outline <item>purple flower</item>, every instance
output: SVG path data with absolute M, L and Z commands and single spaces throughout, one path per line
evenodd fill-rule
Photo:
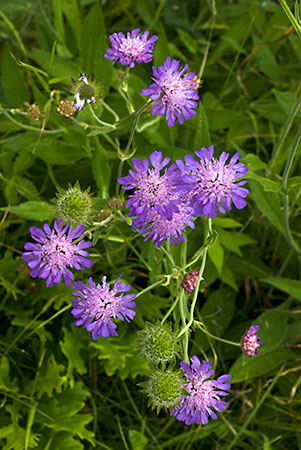
M 200 424 L 201 421 L 203 425 L 208 424 L 208 415 L 215 420 L 217 416 L 212 408 L 219 412 L 223 411 L 228 403 L 221 400 L 220 396 L 228 395 L 227 391 L 231 388 L 230 384 L 226 383 L 231 378 L 230 374 L 221 376 L 216 380 L 207 380 L 214 374 L 214 370 L 209 370 L 212 363 L 210 361 L 201 363 L 197 356 L 191 357 L 191 369 L 189 364 L 184 361 L 180 364 L 184 373 L 188 380 L 188 383 L 184 385 L 184 389 L 188 392 L 189 395 L 180 396 L 180 408 L 175 406 L 171 415 L 176 416 L 178 420 L 183 421 L 188 425 L 195 423 Z
M 153 169 L 149 168 L 149 161 L 143 158 L 143 162 L 134 158 L 132 162 L 136 171 L 129 170 L 130 175 L 119 179 L 118 182 L 123 185 L 123 189 L 128 190 L 136 188 L 134 194 L 130 196 L 125 208 L 132 207 L 129 214 L 131 218 L 137 216 L 140 218 L 133 223 L 134 228 L 142 226 L 148 221 L 152 211 L 170 220 L 175 212 L 179 212 L 177 204 L 179 203 L 178 199 L 174 198 L 174 194 L 176 191 L 175 180 L 177 176 L 176 167 L 174 164 L 165 170 L 162 176 L 160 172 L 169 162 L 171 158 L 165 157 L 162 162 L 162 153 L 157 151 L 150 154 L 150 159 Z
M 52 231 L 47 223 L 43 225 L 44 231 L 36 227 L 31 227 L 30 230 L 32 238 L 39 243 L 27 242 L 24 247 L 27 252 L 23 253 L 22 258 L 32 270 L 30 274 L 33 278 L 38 277 L 46 280 L 46 286 L 51 287 L 56 283 L 60 284 L 62 275 L 64 276 L 65 283 L 68 287 L 74 278 L 73 274 L 67 267 L 75 268 L 77 270 L 83 270 L 92 266 L 92 261 L 86 258 L 89 254 L 85 249 L 92 246 L 92 242 L 83 240 L 77 243 L 72 243 L 72 240 L 80 237 L 84 233 L 85 229 L 80 223 L 74 230 L 71 226 L 69 227 L 69 221 L 65 226 L 61 225 L 62 219 L 57 219 L 54 223 L 54 228 Z
M 225 163 L 229 156 L 229 154 L 223 151 L 218 160 L 213 157 L 214 147 L 210 146 L 208 151 L 205 147 L 194 153 L 199 157 L 200 162 L 195 160 L 191 155 L 185 155 L 186 167 L 181 160 L 176 162 L 177 166 L 181 173 L 178 184 L 179 188 L 191 196 L 190 200 L 193 207 L 195 216 L 207 216 L 214 219 L 217 215 L 217 206 L 221 213 L 225 213 L 226 209 L 231 210 L 231 199 L 238 210 L 246 206 L 245 198 L 249 191 L 241 186 L 248 182 L 243 180 L 236 183 L 236 181 L 247 173 L 248 169 L 241 163 L 237 163 L 240 153 L 235 153 L 227 166 Z
M 196 287 L 197 282 L 199 274 L 199 271 L 191 271 L 185 275 L 181 284 L 182 288 L 187 292 L 190 294 L 193 293 Z M 203 276 L 202 278 L 201 276 L 201 280 L 204 280 Z
M 174 126 L 176 118 L 182 125 L 185 119 L 190 120 L 196 113 L 193 109 L 198 106 L 197 100 L 200 99 L 196 90 L 197 86 L 196 75 L 193 73 L 184 74 L 188 67 L 187 63 L 183 69 L 179 69 L 180 61 L 173 60 L 169 56 L 164 63 L 157 69 L 153 67 L 154 83 L 147 88 L 141 91 L 141 96 L 150 96 L 151 100 L 156 101 L 152 108 L 152 115 L 165 115 L 168 122 L 168 126 Z
M 129 33 L 128 32 L 126 38 L 122 32 L 112 34 L 110 38 L 113 49 L 109 48 L 104 56 L 115 64 L 118 59 L 122 65 L 127 65 L 131 68 L 135 67 L 135 63 L 148 63 L 152 60 L 154 44 L 158 38 L 158 37 L 154 35 L 148 40 L 147 40 L 149 32 L 147 31 L 142 34 L 138 28 Z
M 123 292 L 128 292 L 132 286 L 119 282 L 122 275 L 120 275 L 115 282 L 112 291 L 106 280 L 106 275 L 102 279 L 102 285 L 96 284 L 90 277 L 88 287 L 81 281 L 75 282 L 73 286 L 77 292 L 73 292 L 73 295 L 78 298 L 72 299 L 72 314 L 77 319 L 74 323 L 75 326 L 83 325 L 88 331 L 92 331 L 92 336 L 93 340 L 97 340 L 101 334 L 103 337 L 114 336 L 118 336 L 116 331 L 117 325 L 111 319 L 118 318 L 122 320 L 126 319 L 128 323 L 132 320 L 136 313 L 132 310 L 136 305 L 133 300 L 137 294 L 130 294 L 124 295 Z
M 242 343 L 242 347 L 245 354 L 251 357 L 258 353 L 259 352 L 259 348 L 262 344 L 262 341 L 260 337 L 256 336 L 256 332 L 261 328 L 257 325 L 253 325 L 255 326 L 251 326 L 243 338 Z
M 192 218 L 192 208 L 183 202 L 178 204 L 178 212 L 173 214 L 171 219 L 169 220 L 153 211 L 150 215 L 147 223 L 139 233 L 146 236 L 145 241 L 151 238 L 157 247 L 160 247 L 164 241 L 170 239 L 170 243 L 178 244 L 178 241 L 181 242 L 185 241 L 182 231 L 183 233 L 188 225 L 193 229 L 195 228 Z M 134 219 L 133 226 L 136 227 L 136 219 Z

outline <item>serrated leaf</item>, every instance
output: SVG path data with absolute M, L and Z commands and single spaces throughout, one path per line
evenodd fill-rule
M 15 160 L 13 166 L 13 174 L 15 175 L 19 175 L 23 174 L 32 163 L 34 158 L 33 157 L 32 153 L 28 152 L 29 151 L 24 151 L 18 155 Z
M 73 384 L 73 370 L 80 374 L 86 373 L 87 369 L 83 358 L 80 353 L 81 351 L 86 349 L 88 341 L 83 334 L 81 330 L 76 327 L 72 327 L 71 332 L 64 328 L 63 327 L 64 335 L 64 339 L 60 343 L 61 348 L 68 360 L 68 367 L 67 378 L 71 378 L 71 387 Z
M 41 396 L 46 392 L 49 398 L 53 396 L 52 392 L 54 389 L 58 392 L 61 392 L 63 383 L 64 384 L 66 380 L 65 375 L 60 375 L 65 371 L 65 367 L 61 364 L 57 364 L 52 353 L 50 357 L 47 362 L 47 366 L 43 369 L 45 370 L 39 374 L 37 379 L 36 386 L 37 398 L 41 398 Z
M 149 321 L 153 322 L 157 319 L 163 317 L 162 312 L 165 309 L 170 306 L 171 300 L 170 298 L 156 296 L 151 294 L 148 292 L 142 296 L 137 299 L 135 311 L 136 311 L 135 322 L 143 329 L 145 320 L 149 320 Z M 156 264 L 154 264 L 158 266 L 158 259 Z M 155 267 L 154 265 L 153 271 L 155 271 Z M 154 252 L 158 253 L 157 252 L 154 248 Z M 156 277 L 156 281 L 158 280 Z
M 15 184 L 17 191 L 18 192 L 29 200 L 31 200 L 35 201 L 39 199 L 39 194 L 34 184 L 29 180 L 19 175 L 15 175 L 15 176 L 11 178 L 10 182 L 14 184 Z
M 44 202 L 32 201 L 28 201 L 16 206 L 12 206 L 9 208 L 9 212 L 20 216 L 26 219 L 32 220 L 41 221 L 51 220 L 53 213 L 53 208 L 48 204 Z M 7 209 L 2 207 L 1 206 L 0 210 L 4 211 Z
M 5 279 L 10 281 L 11 282 L 15 281 L 17 268 L 22 264 L 22 261 L 14 259 L 13 256 L 12 252 L 10 250 L 6 250 L 4 256 L 0 261 L 0 270 L 1 276 Z
M 143 375 L 148 369 L 148 365 L 145 359 L 140 357 L 135 349 L 136 336 L 130 335 L 121 339 L 111 338 L 98 339 L 97 341 L 94 341 L 89 344 L 100 352 L 96 356 L 101 360 L 107 360 L 104 368 L 107 375 L 111 376 L 118 372 L 118 375 L 123 379 L 127 378 L 130 374 L 134 378 L 138 375 Z
M 4 355 L 2 355 L 0 361 L 0 389 L 7 391 L 15 392 L 18 391 L 17 382 L 17 380 L 11 380 L 10 373 L 9 374 L 10 366 L 9 361 L 7 357 Z
M 92 439 L 95 434 L 91 431 L 87 430 L 85 427 L 93 418 L 92 414 L 80 413 L 80 411 L 85 407 L 85 402 L 90 393 L 84 389 L 81 382 L 76 382 L 73 388 L 68 388 L 63 392 L 55 394 L 53 398 L 40 401 L 39 406 L 39 410 L 45 413 L 50 418 L 48 419 L 41 415 L 37 411 L 36 415 L 38 420 L 48 427 L 56 431 L 65 431 L 72 435 L 78 436 L 82 439 L 86 439 L 93 443 Z
M 4 188 L 4 194 L 6 199 L 9 204 L 13 204 L 18 203 L 18 197 L 17 188 L 15 184 L 10 182 L 10 180 L 8 180 L 5 185 Z
M 271 278 L 263 278 L 259 281 L 264 282 L 274 286 L 274 287 L 283 291 L 295 298 L 299 300 L 301 300 L 301 281 L 278 277 L 273 277 Z

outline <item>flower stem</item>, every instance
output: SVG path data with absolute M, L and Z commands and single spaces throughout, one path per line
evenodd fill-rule
M 301 39 L 301 27 L 297 20 L 290 9 L 285 0 L 279 0 L 279 2 L 285 13 L 289 19 L 291 23 L 295 29 L 300 39 Z
M 120 119 L 118 115 L 106 102 L 102 101 L 102 103 L 103 107 L 109 111 L 114 117 L 116 122 L 118 122 Z
M 201 265 L 200 268 L 198 277 L 194 293 L 193 299 L 190 310 L 190 315 L 189 320 L 188 322 L 180 332 L 177 337 L 178 338 L 179 338 L 188 331 L 192 324 L 193 324 L 194 318 L 194 310 L 195 308 L 198 295 L 199 288 L 202 276 L 203 275 L 206 263 L 208 247 L 209 247 L 211 240 L 209 240 L 208 245 L 204 248 Z M 208 218 L 207 223 L 207 229 L 208 229 L 206 238 L 205 243 L 208 239 L 212 234 L 212 225 L 211 220 L 212 219 Z
M 165 279 L 161 279 L 156 282 L 152 284 L 138 293 L 135 298 L 135 299 L 139 297 L 148 291 L 162 284 L 166 281 Z
M 147 106 L 149 102 L 147 102 L 140 108 L 136 114 L 135 120 L 134 120 L 130 134 L 127 145 L 124 152 L 123 153 L 119 164 L 117 176 L 117 179 L 121 177 L 123 168 L 124 162 L 127 158 L 126 157 L 129 152 L 134 136 L 140 117 L 144 110 Z M 117 180 L 116 187 L 116 195 L 118 195 L 120 190 L 120 185 Z
M 116 128 L 115 125 L 113 125 L 111 124 L 100 120 L 95 113 L 92 108 L 91 104 L 88 104 L 89 109 L 94 119 L 102 126 L 112 129 L 112 130 Z
M 210 333 L 207 329 L 204 323 L 194 320 L 194 324 L 196 324 L 200 329 L 202 331 L 207 335 L 212 338 L 214 339 L 222 342 L 228 344 L 235 346 L 239 346 L 239 348 L 241 344 L 236 342 L 231 341 L 221 338 Z
M 185 298 L 185 294 L 183 288 L 180 293 L 179 305 L 181 320 L 182 320 L 182 324 L 184 328 L 186 327 L 186 323 Z M 188 350 L 188 329 L 187 329 L 183 337 L 182 342 L 184 354 L 183 360 L 189 363 Z

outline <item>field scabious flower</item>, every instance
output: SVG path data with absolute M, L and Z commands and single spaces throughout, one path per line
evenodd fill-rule
M 201 421 L 203 425 L 208 424 L 208 415 L 215 420 L 217 416 L 212 408 L 219 412 L 223 411 L 228 403 L 221 400 L 220 396 L 228 395 L 227 391 L 232 387 L 227 382 L 232 378 L 230 374 L 221 376 L 216 380 L 207 380 L 214 374 L 214 370 L 209 370 L 212 364 L 210 361 L 201 363 L 197 356 L 191 357 L 191 366 L 183 360 L 180 364 L 188 382 L 184 387 L 188 394 L 180 397 L 180 407 L 175 407 L 171 415 L 176 417 L 178 421 L 185 421 L 186 425 L 194 423 L 200 424 Z
M 173 194 L 176 189 L 174 182 L 177 175 L 175 164 L 166 169 L 162 176 L 160 172 L 169 162 L 171 158 L 165 157 L 162 161 L 162 153 L 156 151 L 151 154 L 149 158 L 152 165 L 153 169 L 149 167 L 149 161 L 143 158 L 143 162 L 135 158 L 131 159 L 136 171 L 130 170 L 130 175 L 125 177 L 119 178 L 118 181 L 125 190 L 136 189 L 133 195 L 130 195 L 125 208 L 131 208 L 129 216 L 133 217 L 138 216 L 137 227 L 144 223 L 148 220 L 152 210 L 170 221 L 174 213 L 179 211 L 177 206 L 178 200 L 173 198 Z
M 193 293 L 196 287 L 197 282 L 199 274 L 199 271 L 191 271 L 185 275 L 181 284 L 182 288 L 187 292 L 190 294 Z M 201 276 L 201 280 L 204 280 L 203 276 L 202 278 Z
M 120 275 L 115 282 L 111 291 L 110 286 L 106 281 L 106 277 L 102 277 L 102 285 L 95 283 L 90 276 L 89 281 L 88 287 L 81 281 L 75 282 L 73 287 L 76 291 L 72 293 L 76 298 L 72 299 L 72 315 L 77 319 L 74 323 L 75 327 L 83 325 L 88 331 L 92 331 L 92 336 L 93 340 L 97 340 L 100 335 L 104 337 L 113 336 L 118 336 L 116 331 L 117 325 L 111 320 L 117 318 L 130 322 L 136 314 L 133 309 L 136 305 L 133 300 L 137 294 L 128 294 L 124 295 L 124 292 L 128 292 L 132 287 L 119 281 L 122 275 Z
M 200 161 L 189 155 L 185 156 L 186 167 L 183 170 L 183 162 L 178 160 L 176 164 L 182 175 L 179 179 L 180 183 L 178 187 L 191 196 L 191 204 L 194 209 L 194 216 L 207 216 L 214 219 L 217 215 L 217 207 L 222 214 L 231 209 L 231 199 L 238 210 L 246 206 L 245 198 L 249 191 L 241 186 L 248 182 L 247 180 L 237 181 L 241 177 L 245 176 L 248 170 L 245 165 L 237 161 L 241 154 L 235 153 L 228 164 L 225 164 L 229 154 L 223 151 L 218 160 L 213 157 L 214 147 L 210 146 L 208 150 L 205 148 L 195 152 Z
M 255 356 L 255 354 L 259 353 L 259 349 L 262 344 L 262 341 L 260 337 L 256 336 L 257 330 L 258 332 L 260 328 L 257 324 L 253 326 L 252 325 L 244 336 L 242 340 L 242 346 L 243 350 L 246 355 L 251 357 Z
M 73 109 L 79 111 L 83 109 L 85 104 L 85 102 L 89 103 L 93 102 L 95 105 L 96 101 L 95 98 L 96 92 L 95 87 L 91 84 L 89 83 L 85 74 L 82 74 L 79 79 L 80 82 L 78 86 L 77 91 L 75 94 L 76 103 L 73 105 Z
M 180 68 L 180 61 L 176 60 L 172 60 L 169 56 L 164 63 L 159 68 L 153 67 L 154 83 L 147 88 L 141 91 L 141 96 L 150 96 L 150 99 L 156 102 L 152 108 L 152 115 L 165 115 L 168 122 L 168 126 L 174 126 L 176 119 L 183 125 L 184 119 L 189 120 L 197 113 L 194 110 L 198 105 L 197 101 L 199 96 L 196 90 L 197 86 L 196 75 L 192 73 L 183 74 L 188 68 L 187 64 L 182 68 Z
M 115 64 L 118 59 L 122 65 L 128 65 L 131 69 L 138 63 L 149 63 L 152 59 L 154 45 L 158 37 L 154 35 L 148 41 L 148 31 L 141 33 L 139 27 L 130 33 L 128 32 L 126 37 L 122 32 L 112 34 L 110 37 L 112 48 L 109 48 L 104 56 Z
M 54 228 L 52 231 L 47 223 L 43 227 L 44 231 L 36 227 L 30 227 L 31 236 L 38 243 L 27 242 L 24 247 L 26 251 L 22 256 L 22 260 L 26 262 L 31 270 L 30 276 L 34 278 L 38 277 L 46 280 L 46 286 L 51 287 L 55 284 L 60 284 L 63 275 L 65 283 L 69 287 L 74 277 L 73 273 L 67 268 L 70 267 L 79 270 L 83 270 L 92 266 L 92 261 L 86 258 L 89 254 L 85 249 L 92 246 L 92 242 L 83 240 L 75 244 L 71 241 L 78 238 L 84 233 L 85 229 L 80 223 L 74 230 L 70 225 L 69 229 L 69 222 L 64 226 L 60 223 L 64 220 L 61 218 L 54 221 Z

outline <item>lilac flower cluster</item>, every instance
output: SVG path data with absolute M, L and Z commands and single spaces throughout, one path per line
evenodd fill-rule
M 261 328 L 257 325 L 252 325 L 242 339 L 242 348 L 244 352 L 247 356 L 252 357 L 259 353 L 259 349 L 262 344 L 262 341 L 260 337 L 256 335 L 257 331 Z
M 188 395 L 184 395 L 180 397 L 180 407 L 174 407 L 173 411 L 171 415 L 176 417 L 178 421 L 185 421 L 186 425 L 194 423 L 200 424 L 201 421 L 203 425 L 208 424 L 208 416 L 215 420 L 217 417 L 216 413 L 210 408 L 212 408 L 219 412 L 223 411 L 226 407 L 227 403 L 221 400 L 220 396 L 228 395 L 227 391 L 232 387 L 227 383 L 231 378 L 230 374 L 220 376 L 217 380 L 207 380 L 214 374 L 214 370 L 209 370 L 212 364 L 210 361 L 201 363 L 197 356 L 191 357 L 191 366 L 183 360 L 180 365 L 188 382 L 184 385 L 184 389 L 187 391 Z
M 228 164 L 225 163 L 230 154 L 223 152 L 218 160 L 213 157 L 214 148 L 210 145 L 209 150 L 203 148 L 195 153 L 201 161 L 198 161 L 190 155 L 185 155 L 184 162 L 180 160 L 166 168 L 171 158 L 165 157 L 162 161 L 162 152 L 155 152 L 149 155 L 153 168 L 149 168 L 149 161 L 144 158 L 142 162 L 137 159 L 132 159 L 133 164 L 136 171 L 130 170 L 130 175 L 117 180 L 125 190 L 135 189 L 134 193 L 130 195 L 126 207 L 130 209 L 129 217 L 134 217 L 132 224 L 133 228 L 141 228 L 140 233 L 146 236 L 145 240 L 152 239 L 156 246 L 161 246 L 162 242 L 168 239 L 175 244 L 184 240 L 183 232 L 187 226 L 194 228 L 193 217 L 206 216 L 214 219 L 217 215 L 217 208 L 222 214 L 231 209 L 231 200 L 238 209 L 243 208 L 246 204 L 245 198 L 249 191 L 241 186 L 247 182 L 246 180 L 238 181 L 248 170 L 242 163 L 238 163 L 239 153 L 235 153 Z M 165 171 L 161 174 L 163 167 Z
M 178 60 L 172 60 L 169 56 L 164 63 L 157 68 L 152 66 L 154 84 L 153 82 L 148 88 L 141 91 L 141 96 L 149 96 L 151 100 L 155 102 L 152 107 L 152 115 L 165 116 L 169 126 L 174 126 L 176 119 L 183 125 L 184 119 L 189 120 L 197 113 L 194 110 L 198 105 L 199 96 L 197 92 L 198 84 L 197 76 L 191 72 L 185 73 L 189 67 L 186 63 L 182 69 L 180 66 L 181 62 Z M 139 33 L 141 29 L 134 29 L 131 33 L 127 33 L 127 37 L 122 32 L 112 34 L 110 37 L 112 48 L 109 48 L 104 56 L 115 64 L 118 59 L 122 65 L 132 68 L 138 63 L 148 63 L 152 61 L 154 45 L 158 37 L 154 35 L 147 41 L 149 32 Z
M 128 65 L 131 69 L 138 63 L 148 63 L 152 60 L 152 56 L 154 45 L 158 37 L 154 35 L 148 40 L 148 36 L 149 32 L 147 31 L 142 34 L 138 28 L 129 33 L 128 32 L 126 38 L 122 32 L 112 34 L 110 37 L 112 49 L 109 48 L 104 56 L 115 64 L 118 59 L 122 65 Z
M 22 254 L 22 258 L 32 270 L 30 276 L 46 279 L 46 287 L 52 287 L 55 283 L 60 284 L 63 275 L 65 283 L 69 287 L 74 276 L 68 267 L 83 270 L 92 266 L 92 261 L 85 258 L 90 255 L 85 249 L 92 246 L 92 242 L 82 240 L 77 243 L 72 241 L 81 237 L 86 230 L 80 222 L 74 230 L 68 223 L 64 227 L 62 224 L 63 218 L 55 220 L 53 230 L 45 223 L 43 227 L 44 231 L 36 227 L 30 227 L 31 236 L 38 243 L 27 242 L 24 247 L 26 251 Z M 89 278 L 89 287 L 79 280 L 72 285 L 76 292 L 72 292 L 74 296 L 72 314 L 77 319 L 74 323 L 75 326 L 83 325 L 88 331 L 92 331 L 92 337 L 95 341 L 100 335 L 104 337 L 118 335 L 116 331 L 117 325 L 111 320 L 116 318 L 130 322 L 136 314 L 132 309 L 136 306 L 133 300 L 137 294 L 123 294 L 131 289 L 130 285 L 120 282 L 121 274 L 115 282 L 112 290 L 109 289 L 109 285 L 106 281 L 106 277 L 102 277 L 102 287 Z

